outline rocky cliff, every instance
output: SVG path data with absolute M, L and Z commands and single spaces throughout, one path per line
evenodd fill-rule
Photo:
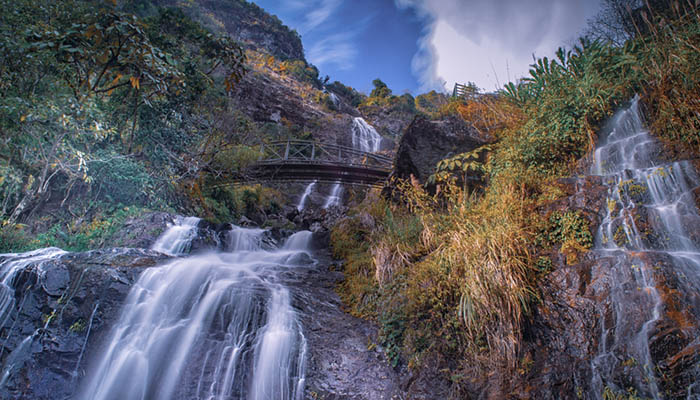
M 181 8 L 192 17 L 214 31 L 225 32 L 235 39 L 241 42 L 248 48 L 255 50 L 262 50 L 284 60 L 289 59 L 304 60 L 304 52 L 300 37 L 297 32 L 284 25 L 277 17 L 268 13 L 256 5 L 245 0 L 199 0 L 192 2 L 185 2 L 173 0 L 154 0 L 155 5 L 168 7 L 173 6 Z

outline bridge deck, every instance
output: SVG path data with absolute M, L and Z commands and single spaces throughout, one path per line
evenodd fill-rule
M 331 144 L 323 144 L 311 141 L 292 140 L 288 141 L 267 143 L 261 146 L 261 156 L 258 161 L 245 170 L 243 174 L 247 180 L 290 181 L 311 180 L 356 184 L 375 185 L 380 184 L 390 175 L 392 164 L 391 158 L 380 154 L 364 152 L 350 147 Z

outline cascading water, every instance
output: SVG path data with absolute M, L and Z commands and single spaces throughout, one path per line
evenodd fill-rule
M 339 99 L 336 94 L 332 92 L 328 92 L 330 98 L 332 102 L 335 107 L 338 107 L 340 102 Z
M 658 145 L 643 126 L 636 98 L 630 107 L 618 113 L 611 122 L 610 132 L 597 149 L 592 174 L 602 176 L 608 187 L 607 212 L 597 232 L 595 249 L 598 256 L 612 258 L 611 285 L 609 293 L 610 311 L 601 310 L 600 320 L 601 332 L 597 354 L 592 361 L 592 385 L 594 398 L 601 398 L 606 390 L 621 393 L 633 390 L 641 397 L 658 399 L 663 397 L 659 383 L 658 369 L 650 350 L 650 340 L 666 308 L 659 281 L 662 276 L 673 276 L 677 287 L 673 290 L 683 303 L 690 320 L 700 321 L 700 303 L 697 299 L 700 292 L 700 249 L 697 236 L 690 234 L 686 228 L 700 224 L 700 217 L 694 202 L 693 190 L 700 186 L 700 180 L 692 165 L 686 161 L 664 163 L 657 157 Z M 688 390 L 688 398 L 700 398 L 699 392 L 691 386 Z M 697 346 L 700 340 L 696 337 L 687 347 Z M 620 370 L 625 370 L 625 379 L 620 376 Z
M 230 399 L 234 398 L 259 399 L 302 399 L 304 388 L 306 343 L 295 311 L 291 306 L 291 295 L 281 282 L 281 275 L 302 258 L 289 256 L 307 251 L 309 232 L 299 232 L 286 241 L 295 245 L 272 251 L 261 250 L 263 230 L 236 228 L 229 235 L 229 251 L 177 259 L 166 265 L 144 271 L 129 293 L 119 320 L 114 326 L 102 352 L 93 363 L 76 399 L 104 400 L 111 399 Z
M 15 296 L 17 289 L 15 281 L 17 275 L 31 265 L 35 265 L 39 274 L 43 273 L 43 264 L 66 254 L 62 249 L 50 247 L 21 254 L 0 254 L 0 275 L 0 328 L 7 328 L 2 347 L 3 351 L 7 347 L 6 338 L 9 338 L 15 328 L 15 324 L 7 325 L 17 313 L 22 312 L 24 297 L 20 300 L 19 307 L 16 307 L 17 303 Z M 0 388 L 4 387 L 8 379 L 16 370 L 20 368 L 24 361 L 31 352 L 32 343 L 41 335 L 41 330 L 37 330 L 27 336 L 7 357 L 3 365 L 0 375 Z M 45 323 L 50 323 L 50 317 Z
M 297 211 L 301 211 L 305 208 L 306 202 L 316 184 L 316 181 L 312 181 L 309 185 L 308 184 L 297 206 Z
M 59 248 L 50 247 L 21 254 L 0 254 L 5 260 L 0 263 L 0 327 L 4 326 L 10 316 L 16 302 L 14 280 L 17 274 L 22 271 L 28 266 L 32 264 L 37 264 L 41 270 L 42 263 L 61 256 L 67 253 Z
M 339 181 L 333 185 L 333 186 L 329 195 L 326 199 L 325 203 L 323 207 L 325 209 L 333 206 L 337 206 L 341 205 L 342 201 L 342 185 Z
M 159 237 L 153 245 L 151 249 L 170 255 L 180 255 L 186 253 L 189 249 L 190 244 L 197 234 L 197 226 L 201 218 L 193 217 L 187 217 L 185 218 L 178 218 L 174 225 L 167 230 Z
M 356 117 L 353 119 L 352 134 L 352 143 L 354 148 L 366 152 L 375 152 L 379 151 L 381 142 L 381 137 L 375 129 L 361 117 Z

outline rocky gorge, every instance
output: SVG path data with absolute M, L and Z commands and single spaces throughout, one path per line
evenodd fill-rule
M 4 254 L 0 260 L 6 287 L 13 292 L 4 298 L 13 300 L 13 306 L 6 309 L 3 318 L 3 398 L 68 399 L 76 395 L 76 385 L 84 380 L 120 315 L 125 299 L 140 275 L 150 269 L 158 269 L 178 258 L 145 248 L 111 248 L 81 253 L 66 253 L 53 248 L 20 255 Z M 343 313 L 339 299 L 333 288 L 342 275 L 321 244 L 312 239 L 309 245 L 310 257 L 306 255 L 295 262 L 294 274 L 283 278 L 284 285 L 292 292 L 292 304 L 302 323 L 307 348 L 304 393 L 300 398 L 352 399 L 359 398 L 392 398 L 400 393 L 398 376 L 385 361 L 381 349 L 369 347 L 376 337 L 376 329 L 369 324 Z M 222 243 L 232 243 L 230 237 L 232 226 L 214 227 L 202 221 L 185 254 L 226 250 Z M 267 233 L 261 238 L 264 248 L 272 249 L 285 241 L 290 233 Z M 129 223 L 130 231 L 136 225 L 146 225 L 163 231 L 165 227 L 152 225 L 154 215 Z M 145 243 L 152 240 L 146 235 L 133 239 Z M 176 222 L 171 215 L 165 219 L 172 225 Z M 182 261 L 186 262 L 188 255 L 182 255 Z

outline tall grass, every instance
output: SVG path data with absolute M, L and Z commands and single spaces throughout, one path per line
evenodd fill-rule
M 415 182 L 395 183 L 394 203 L 374 197 L 364 203 L 332 233 L 337 256 L 347 256 L 347 280 L 340 291 L 344 301 L 359 314 L 375 318 L 385 333 L 393 362 L 398 351 L 411 366 L 419 367 L 426 358 L 438 355 L 457 392 L 496 371 L 504 378 L 516 370 L 523 329 L 538 302 L 538 279 L 553 267 L 549 254 L 560 252 L 567 264 L 576 264 L 592 244 L 591 222 L 578 210 L 558 209 L 553 213 L 548 205 L 566 195 L 555 180 L 575 174 L 591 154 L 597 140 L 596 130 L 622 104 L 638 92 L 647 106 L 651 129 L 678 154 L 700 158 L 700 19 L 696 9 L 689 11 L 677 11 L 675 17 L 648 15 L 644 33 L 621 48 L 585 39 L 569 51 L 561 49 L 553 60 L 542 58 L 533 65 L 529 78 L 506 87 L 498 96 L 485 96 L 449 106 L 481 132 L 496 139 L 487 149 L 487 158 L 472 159 L 462 154 L 443 161 L 444 173 L 458 175 L 476 169 L 484 176 L 479 189 L 454 186 L 460 180 L 436 174 L 431 182 L 436 190 L 429 192 Z

